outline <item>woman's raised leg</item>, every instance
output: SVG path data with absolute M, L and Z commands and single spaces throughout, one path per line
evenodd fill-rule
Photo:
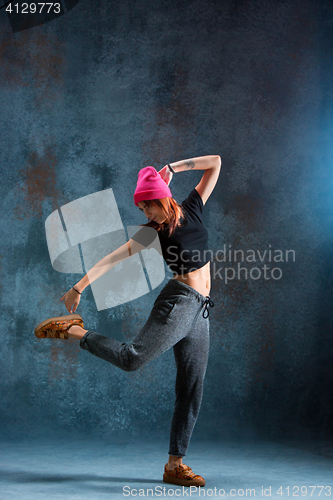
M 179 289 L 167 284 L 156 299 L 152 310 L 148 319 L 137 335 L 131 343 L 121 342 L 112 338 L 101 335 L 93 331 L 89 331 L 80 339 L 80 347 L 126 371 L 133 371 L 143 366 L 159 356 L 179 342 L 182 338 L 186 336 L 193 322 L 194 317 L 198 312 L 201 306 L 198 301 L 179 293 Z

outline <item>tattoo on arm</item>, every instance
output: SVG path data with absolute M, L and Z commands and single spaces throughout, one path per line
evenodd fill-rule
M 191 160 L 186 162 L 185 163 L 185 168 L 186 170 L 191 169 L 193 169 L 195 165 L 195 162 Z

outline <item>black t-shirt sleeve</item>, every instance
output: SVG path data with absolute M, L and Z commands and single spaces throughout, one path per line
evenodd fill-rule
M 200 195 L 196 189 L 194 188 L 189 194 L 187 198 L 182 202 L 182 205 L 184 205 L 190 208 L 194 212 L 202 214 L 204 205 L 203 206 L 203 201 Z
M 147 247 L 152 244 L 158 234 L 156 230 L 153 228 L 145 226 L 144 226 L 132 236 L 131 239 L 144 246 L 145 247 Z

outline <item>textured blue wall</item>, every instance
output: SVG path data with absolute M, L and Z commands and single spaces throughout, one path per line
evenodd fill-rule
M 172 351 L 136 372 L 125 373 L 80 349 L 76 341 L 40 341 L 33 336 L 34 327 L 45 318 L 67 312 L 59 299 L 81 276 L 57 273 L 52 269 L 45 238 L 44 221 L 53 210 L 82 196 L 113 187 L 124 226 L 146 222 L 132 202 L 139 168 L 152 164 L 158 169 L 169 162 L 206 154 L 221 154 L 223 164 L 219 182 L 204 210 L 212 250 L 232 249 L 269 251 L 295 250 L 295 261 L 275 262 L 244 262 L 242 267 L 278 267 L 283 271 L 280 279 L 257 278 L 225 280 L 226 267 L 237 269 L 237 262 L 212 262 L 211 348 L 202 408 L 195 434 L 208 437 L 249 434 L 274 436 L 329 437 L 332 427 L 332 241 L 332 160 L 333 106 L 332 75 L 333 11 L 330 1 L 242 1 L 82 0 L 70 13 L 42 26 L 13 34 L 3 9 L 0 13 L 1 199 L 1 435 L 75 434 L 105 436 L 138 435 L 157 430 L 168 436 L 174 396 L 175 369 Z M 85 291 L 79 309 L 88 328 L 121 340 L 130 340 L 143 324 L 163 284 L 148 295 L 112 310 L 97 312 L 90 288 Z M 171 186 L 174 197 L 180 202 L 200 179 L 202 171 L 175 174 Z

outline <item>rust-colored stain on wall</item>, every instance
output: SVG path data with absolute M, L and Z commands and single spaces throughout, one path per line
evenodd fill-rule
M 64 84 L 64 73 L 67 67 L 66 52 L 64 44 L 55 34 L 51 34 L 40 30 L 28 30 L 30 31 L 20 33 L 18 37 L 9 36 L 3 38 L 0 42 L 0 65 L 2 76 L 2 86 L 6 85 L 6 91 L 10 91 L 17 92 L 18 88 L 27 87 L 34 90 L 34 105 L 38 107 L 42 104 L 47 106 L 49 103 L 53 108 L 55 99 L 59 98 L 59 92 L 62 88 Z
M 42 204 L 45 199 L 51 198 L 52 202 L 52 210 L 57 209 L 60 193 L 56 186 L 56 170 L 57 160 L 53 145 L 47 145 L 44 151 L 40 156 L 37 151 L 31 151 L 28 158 L 28 163 L 26 167 L 22 168 L 19 174 L 19 180 L 16 188 L 17 192 L 17 198 L 21 202 L 13 209 L 14 218 L 21 220 L 29 219 L 32 217 L 42 217 Z
M 0 43 L 0 66 L 2 74 L 2 84 L 6 90 L 16 92 L 21 88 L 27 87 L 29 91 L 29 109 L 21 110 L 29 114 L 42 106 L 47 108 L 55 106 L 55 100 L 61 97 L 64 84 L 64 73 L 67 66 L 65 45 L 54 33 L 37 29 L 21 33 L 16 37 L 10 36 L 2 39 Z M 54 137 L 44 137 L 43 147 L 37 150 L 33 138 L 28 141 L 33 144 L 27 155 L 26 164 L 18 174 L 17 192 L 19 203 L 13 212 L 14 218 L 21 220 L 42 216 L 42 201 L 51 196 L 53 209 L 57 208 L 57 200 L 59 194 L 56 188 L 56 174 L 57 160 L 54 145 Z M 21 102 L 24 102 L 25 93 Z
M 48 381 L 49 385 L 53 385 L 58 380 L 66 379 L 64 381 L 73 380 L 76 378 L 77 372 L 76 374 L 80 349 L 78 341 L 71 339 L 66 340 L 56 341 L 58 343 L 52 343 L 50 347 L 51 353 L 48 374 Z M 67 342 L 65 346 L 62 345 L 63 342 Z

